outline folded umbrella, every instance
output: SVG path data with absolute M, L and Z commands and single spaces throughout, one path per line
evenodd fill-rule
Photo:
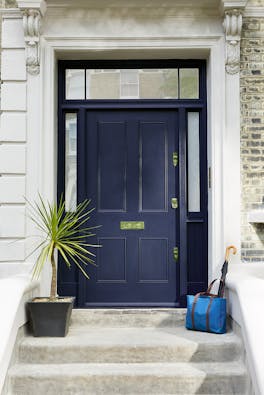
M 218 293 L 218 297 L 223 297 L 224 290 L 225 286 L 225 283 L 226 275 L 228 271 L 228 264 L 230 252 L 232 249 L 234 256 L 237 252 L 237 248 L 235 246 L 231 245 L 226 248 L 225 260 L 221 270 L 222 274 L 220 280 L 219 288 Z

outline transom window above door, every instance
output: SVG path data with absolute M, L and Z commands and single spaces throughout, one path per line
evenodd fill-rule
M 199 68 L 186 68 L 168 68 L 156 69 L 152 68 L 140 69 L 99 69 L 77 68 L 67 68 L 65 71 L 65 100 L 71 100 L 118 99 L 199 99 Z

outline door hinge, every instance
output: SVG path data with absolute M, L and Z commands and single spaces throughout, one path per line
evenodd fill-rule
M 173 257 L 176 262 L 178 261 L 179 257 L 179 251 L 178 247 L 174 247 L 173 250 Z
M 175 198 L 171 198 L 171 205 L 172 209 L 177 209 L 178 207 L 178 199 L 174 197 Z
M 208 172 L 208 186 L 210 190 L 212 186 L 212 174 L 211 167 L 209 167 Z
M 175 168 L 178 164 L 178 153 L 177 152 L 173 152 L 173 165 Z

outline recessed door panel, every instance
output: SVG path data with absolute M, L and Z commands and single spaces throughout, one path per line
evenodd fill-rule
M 126 124 L 125 122 L 97 122 L 97 129 L 98 151 L 98 209 L 104 211 L 126 211 L 126 167 L 127 147 Z
M 167 184 L 168 162 L 168 131 L 166 123 L 140 122 L 140 184 L 139 188 L 140 194 L 140 209 L 143 211 L 166 211 L 168 204 Z
M 141 238 L 139 241 L 139 282 L 143 283 L 145 282 L 147 283 L 168 282 L 168 239 L 161 239 Z
M 126 238 L 110 238 L 99 238 L 98 241 L 103 247 L 98 250 L 97 255 L 97 268 L 96 279 L 98 283 L 113 283 L 126 282 L 126 263 L 127 259 L 126 248 Z

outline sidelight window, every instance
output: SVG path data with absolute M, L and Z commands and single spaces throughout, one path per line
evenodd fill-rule
M 65 138 L 65 207 L 66 211 L 73 211 L 76 209 L 77 201 L 77 113 L 66 113 L 65 118 L 65 129 L 66 133 Z
M 199 125 L 199 112 L 188 112 L 188 116 L 187 120 L 188 122 L 187 137 L 188 161 L 187 162 L 188 176 L 188 212 L 200 212 L 200 148 Z

